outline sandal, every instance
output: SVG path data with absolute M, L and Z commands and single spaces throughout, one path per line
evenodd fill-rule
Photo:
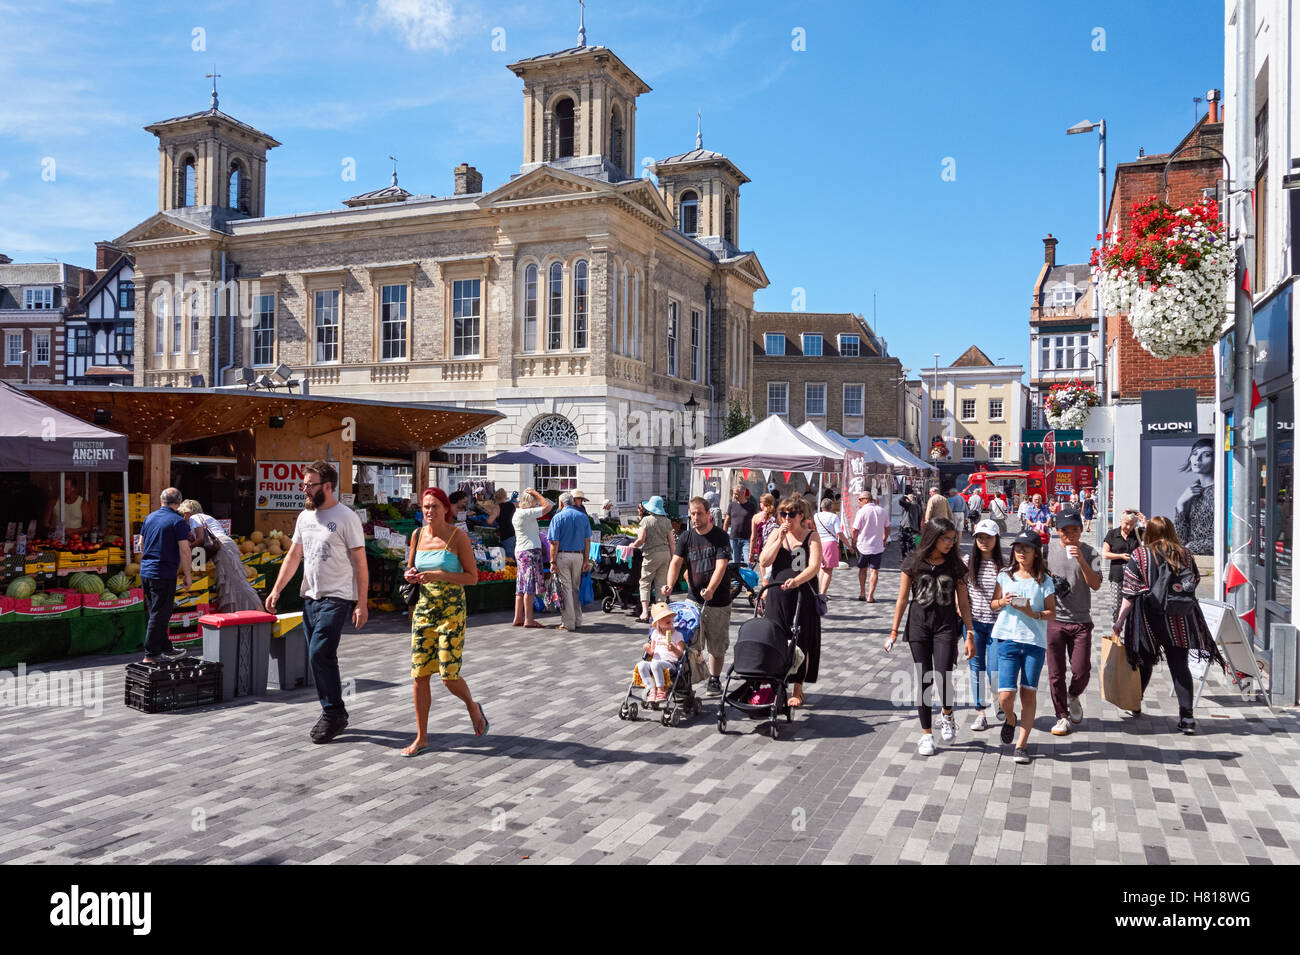
M 482 731 L 475 730 L 475 735 L 481 737 L 487 734 L 490 728 L 490 723 L 487 719 L 481 703 L 475 703 L 478 707 L 480 717 L 483 721 L 484 726 Z
M 407 758 L 413 758 L 422 754 L 429 750 L 428 744 L 418 745 L 414 742 L 400 751 L 401 756 Z

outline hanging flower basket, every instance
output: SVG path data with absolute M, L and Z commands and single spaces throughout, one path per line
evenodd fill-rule
M 931 458 L 937 460 L 942 458 L 945 459 L 950 455 L 946 443 L 940 438 L 936 438 L 932 444 L 930 451 Z
M 1100 290 L 1103 307 L 1109 312 L 1126 312 L 1137 342 L 1157 358 L 1197 355 L 1218 341 L 1220 327 L 1226 315 L 1228 281 L 1234 270 L 1232 253 L 1214 201 L 1176 208 L 1152 196 L 1133 205 L 1130 215 L 1130 230 L 1127 236 L 1118 235 L 1093 254 L 1092 264 L 1100 268 Z
M 1082 429 L 1085 425 L 1093 407 L 1099 404 L 1099 397 L 1094 389 L 1076 380 L 1067 384 L 1052 385 L 1047 397 L 1045 409 L 1048 422 L 1054 429 Z

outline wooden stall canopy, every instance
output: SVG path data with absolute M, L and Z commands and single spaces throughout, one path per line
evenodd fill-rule
M 344 428 L 350 417 L 356 429 L 351 442 L 353 453 L 364 455 L 394 455 L 427 452 L 502 417 L 499 412 L 418 402 L 394 402 L 333 396 L 275 394 L 270 392 L 189 388 L 111 388 L 32 385 L 20 387 L 50 405 L 92 423 L 98 410 L 109 413 L 105 424 L 127 435 L 132 443 L 173 444 L 250 429 L 266 428 L 273 416 L 283 418 L 286 423 L 303 419 L 331 419 Z

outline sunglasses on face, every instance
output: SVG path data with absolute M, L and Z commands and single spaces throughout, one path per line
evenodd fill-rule
M 780 517 L 792 517 L 796 516 L 799 512 L 792 510 L 781 510 L 778 512 Z

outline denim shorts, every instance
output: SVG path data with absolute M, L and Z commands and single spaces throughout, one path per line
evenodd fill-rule
M 1008 640 L 999 640 L 997 669 L 999 692 L 1013 692 L 1019 687 L 1037 690 L 1046 655 L 1046 649 L 1029 644 Z

